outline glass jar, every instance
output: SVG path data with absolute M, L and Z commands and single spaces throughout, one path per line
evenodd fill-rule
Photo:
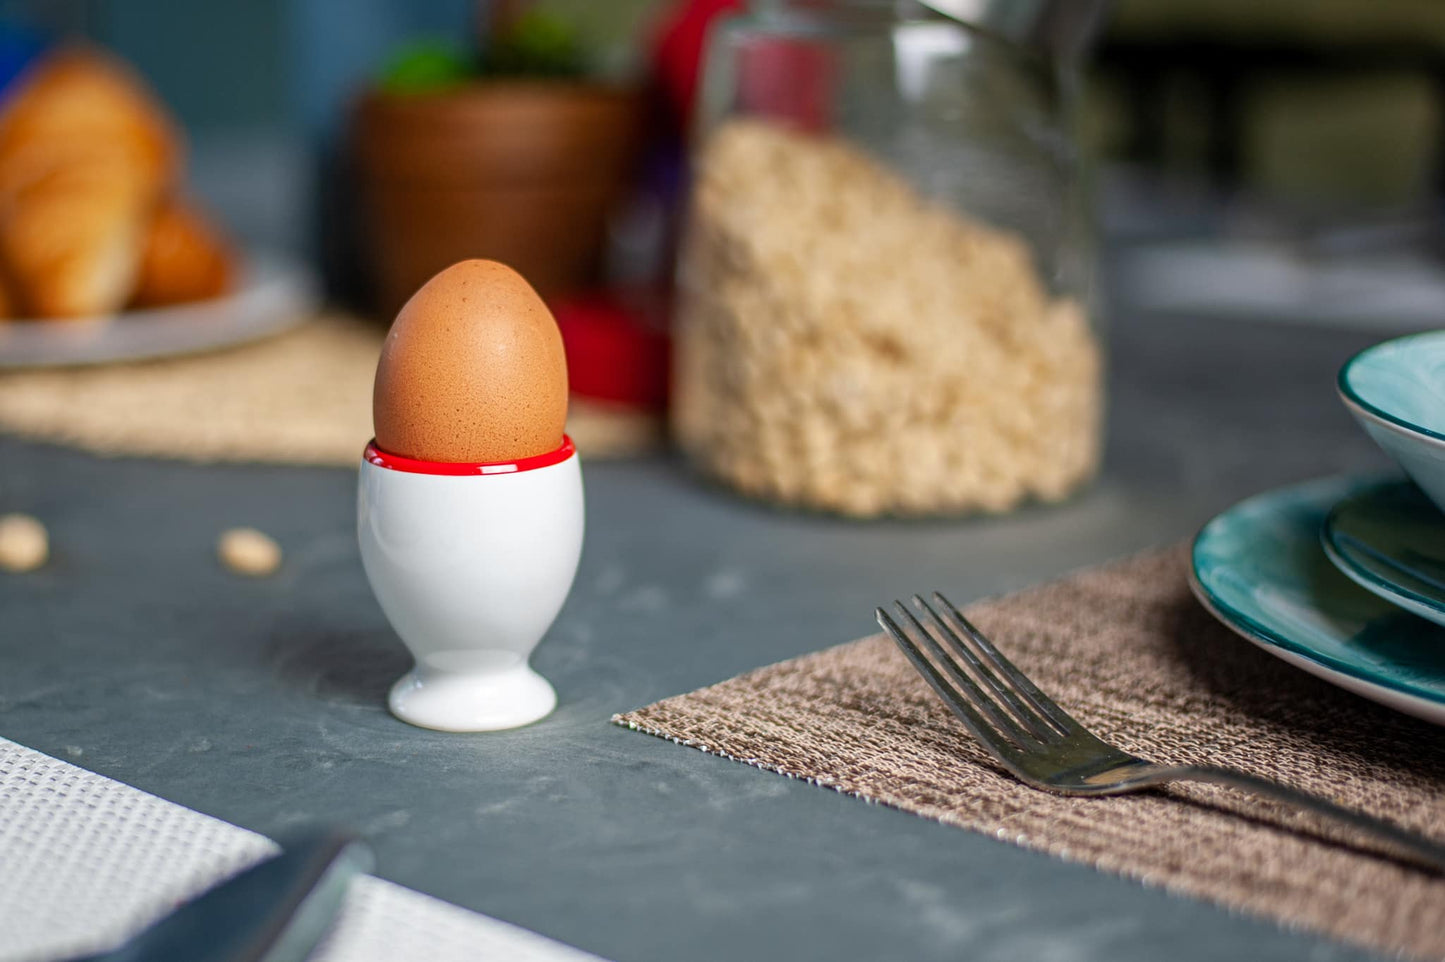
M 1029 500 L 1060 500 L 1096 473 L 1100 450 L 1102 374 L 1099 335 L 1091 322 L 1092 248 L 1071 121 L 1069 72 L 1045 56 L 913 5 L 863 0 L 777 0 L 715 27 L 710 37 L 699 105 L 692 197 L 679 263 L 672 420 L 677 441 L 700 468 L 749 495 L 856 516 L 948 514 L 1006 510 Z

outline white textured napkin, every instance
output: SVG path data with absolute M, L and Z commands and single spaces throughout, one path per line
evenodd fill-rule
M 110 948 L 196 894 L 276 850 L 275 844 L 261 836 L 0 738 L 0 961 L 54 960 Z M 313 962 L 443 962 L 497 959 L 509 962 L 597 962 L 597 958 L 536 934 L 371 876 L 354 883 L 333 932 L 313 956 Z

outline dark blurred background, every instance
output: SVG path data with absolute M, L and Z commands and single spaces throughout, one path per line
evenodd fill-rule
M 1276 195 L 1283 201 L 1333 207 L 1402 207 L 1432 203 L 1445 183 L 1445 4 L 1432 0 L 1117 0 L 1092 71 L 1089 133 L 1108 156 Z M 466 0 L 124 0 L 46 0 L 42 3 L 8 1 L 0 10 L 42 25 L 76 28 L 109 46 L 138 66 L 197 138 L 218 143 L 268 145 L 280 170 L 287 145 L 333 134 L 349 93 L 377 70 L 403 36 L 466 36 L 472 32 L 478 5 Z M 576 0 L 549 4 L 585 18 L 591 31 L 613 19 L 615 29 L 606 40 L 624 47 L 658 0 Z
M 1445 287 L 1438 270 L 1445 175 L 1445 3 L 1430 0 L 1117 0 L 1088 71 L 1082 139 L 1102 160 L 1097 192 L 1104 229 L 1120 256 L 1116 295 L 1159 310 L 1204 308 L 1332 319 L 1385 312 L 1392 322 L 1434 322 Z M 230 229 L 245 241 L 317 255 L 317 182 L 333 176 L 329 163 L 356 90 L 381 70 L 403 40 L 420 37 L 473 37 L 486 26 L 488 4 L 451 0 L 110 0 L 6 0 L 0 7 L 7 19 L 92 37 L 136 64 L 187 127 L 192 138 L 192 181 Z M 652 22 L 670 6 L 665 0 L 546 0 L 540 5 L 583 26 L 595 70 L 623 78 L 643 71 Z

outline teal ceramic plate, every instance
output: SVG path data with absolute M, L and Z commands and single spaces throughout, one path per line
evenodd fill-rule
M 1445 629 L 1408 613 L 1354 584 L 1329 561 L 1321 545 L 1321 527 L 1334 505 L 1380 483 L 1333 478 L 1277 490 L 1248 499 L 1209 522 L 1195 539 L 1192 555 L 1192 587 L 1203 604 L 1233 630 L 1281 659 L 1357 694 L 1437 724 L 1445 724 Z
M 1325 520 L 1320 537 L 1327 557 L 1350 579 L 1372 593 L 1421 617 L 1445 626 L 1445 516 L 1409 481 L 1394 481 L 1365 488 L 1336 504 Z
M 1433 331 L 1387 341 L 1364 350 L 1348 361 L 1339 372 L 1337 387 L 1343 402 L 1362 427 L 1412 478 L 1439 507 L 1445 511 L 1445 331 Z

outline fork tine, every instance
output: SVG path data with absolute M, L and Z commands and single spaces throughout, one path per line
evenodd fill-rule
M 1032 740 L 1013 718 L 999 705 L 998 700 L 989 696 L 977 683 L 940 644 L 934 633 L 929 631 L 902 602 L 895 600 L 894 604 L 898 612 L 912 624 L 938 662 L 953 681 L 955 688 L 979 711 L 988 717 L 995 727 L 1020 744 L 1026 744 Z
M 999 679 L 992 669 L 961 639 L 956 631 L 920 595 L 916 594 L 911 597 L 914 605 L 926 614 L 955 655 L 965 661 L 978 677 L 993 691 L 996 701 L 1002 701 L 1019 721 L 1037 738 L 1050 740 L 1058 738 L 1061 733 L 1050 720 L 1022 698 L 1007 684 Z
M 991 663 L 994 670 L 1040 713 L 1058 727 L 1063 734 L 1070 734 L 1084 728 L 1039 688 L 1008 659 L 941 593 L 934 591 L 933 596 L 946 610 L 948 615 L 976 646 L 981 656 Z
M 965 724 L 976 737 L 992 750 L 999 751 L 1008 747 L 1010 741 L 1017 742 L 1025 738 L 1014 723 L 998 710 L 957 667 L 941 651 L 928 633 L 902 604 L 895 600 L 895 606 L 911 622 L 925 642 L 941 656 L 940 661 L 958 683 L 971 691 L 967 696 L 945 678 L 906 632 L 881 607 L 875 609 L 877 620 L 948 706 Z

